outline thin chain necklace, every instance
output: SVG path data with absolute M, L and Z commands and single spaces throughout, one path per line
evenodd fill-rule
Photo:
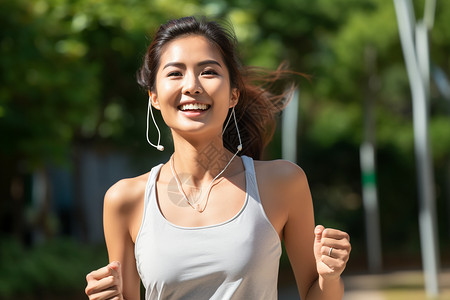
M 215 176 L 208 186 L 207 190 L 201 192 L 200 196 L 200 200 L 196 203 L 191 202 L 187 196 L 178 177 L 178 175 L 175 169 L 173 163 L 174 157 L 173 153 L 169 161 L 171 170 L 177 184 L 178 189 L 190 207 L 201 213 L 205 210 L 208 202 L 209 197 L 205 198 L 207 199 L 203 207 L 201 205 L 203 201 L 203 200 L 210 192 L 210 190 L 212 186 L 215 181 L 227 168 L 229 166 L 240 150 L 238 150 L 232 157 L 225 167 L 224 168 L 219 174 Z M 204 194 L 202 193 L 207 192 Z

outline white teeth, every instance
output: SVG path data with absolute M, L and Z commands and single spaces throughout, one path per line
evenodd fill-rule
M 185 110 L 204 110 L 208 109 L 209 105 L 205 104 L 196 103 L 192 104 L 185 104 L 180 106 L 180 110 L 184 111 Z

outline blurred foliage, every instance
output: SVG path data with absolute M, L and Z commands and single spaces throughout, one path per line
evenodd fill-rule
M 0 299 L 21 299 L 26 295 L 35 294 L 36 299 L 40 293 L 40 297 L 44 299 L 51 294 L 68 294 L 80 295 L 84 289 L 86 282 L 85 278 L 86 274 L 93 270 L 101 267 L 107 263 L 106 247 L 91 246 L 83 245 L 68 239 L 58 239 L 50 241 L 32 248 L 26 248 L 13 239 L 0 238 L 1 247 L 0 250 Z
M 315 204 L 317 221 L 329 226 L 336 226 L 350 232 L 356 251 L 364 252 L 364 234 L 359 157 L 359 146 L 363 138 L 363 100 L 370 95 L 375 103 L 375 111 L 378 181 L 383 241 L 386 249 L 394 251 L 418 251 L 417 202 L 410 89 L 403 58 L 392 0 L 218 0 L 214 1 L 200 0 L 70 0 L 0 0 L 0 162 L 9 162 L 4 174 L 25 167 L 28 171 L 51 162 L 71 164 L 70 155 L 79 143 L 121 148 L 137 156 L 150 153 L 144 137 L 147 95 L 137 87 L 134 75 L 157 26 L 169 19 L 193 14 L 225 19 L 232 23 L 240 43 L 240 52 L 245 64 L 274 68 L 283 60 L 287 60 L 293 70 L 310 74 L 311 82 L 299 78 L 300 91 L 299 162 L 308 175 Z M 435 167 L 441 237 L 449 235 L 445 212 L 448 205 L 450 145 L 450 104 L 444 100 L 432 82 L 430 106 L 430 136 Z M 450 1 L 437 1 L 435 25 L 430 37 L 431 61 L 450 76 Z M 280 157 L 278 134 L 267 151 L 267 158 Z M 415 2 L 417 19 L 423 15 L 423 0 Z M 367 62 L 368 50 L 375 54 L 372 69 Z M 166 128 L 164 144 L 170 144 Z M 152 156 L 161 155 L 153 151 Z

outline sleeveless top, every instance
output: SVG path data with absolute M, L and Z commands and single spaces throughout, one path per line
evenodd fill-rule
M 135 255 L 138 273 L 146 290 L 144 299 L 190 299 L 194 300 L 213 299 L 221 300 L 234 299 L 277 299 L 277 285 L 279 261 L 282 250 L 279 236 L 264 212 L 259 195 L 253 161 L 250 157 L 242 156 L 245 169 L 246 191 L 245 201 L 240 211 L 230 219 L 218 224 L 201 227 L 182 227 L 169 222 L 162 214 L 158 206 L 155 188 L 156 179 L 163 164 L 161 164 L 151 169 L 146 188 L 143 219 L 135 242 Z

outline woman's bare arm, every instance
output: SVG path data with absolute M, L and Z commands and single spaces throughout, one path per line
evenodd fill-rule
M 315 229 L 314 214 L 312 200 L 306 176 L 302 170 L 291 163 L 287 168 L 291 169 L 291 178 L 283 193 L 283 197 L 287 200 L 288 214 L 288 218 L 283 231 L 285 244 L 291 265 L 293 269 L 301 298 L 307 300 L 335 300 L 342 299 L 344 291 L 342 281 L 340 276 L 344 269 L 350 252 L 350 245 L 347 234 L 339 230 L 329 229 L 324 230 L 323 226 L 317 226 Z M 334 252 L 333 257 L 328 256 L 330 247 L 334 247 Z
M 92 299 L 110 299 L 106 297 L 116 294 L 117 299 L 136 300 L 140 300 L 140 279 L 136 267 L 136 263 L 134 253 L 134 236 L 137 232 L 136 227 L 138 227 L 142 218 L 142 214 L 145 186 L 145 182 L 142 177 L 137 178 L 122 180 L 111 187 L 105 195 L 103 217 L 104 231 L 110 264 L 104 267 L 90 273 L 87 277 L 88 284 L 86 288 L 86 294 Z

